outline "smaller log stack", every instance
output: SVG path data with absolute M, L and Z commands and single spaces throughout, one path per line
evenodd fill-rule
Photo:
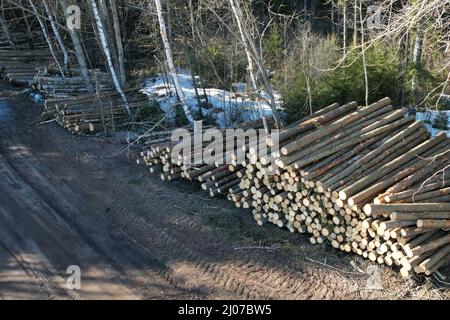
M 31 12 L 27 2 L 22 1 L 20 5 L 7 1 L 3 1 L 1 6 L 2 14 L 0 18 L 0 50 L 27 50 L 47 48 L 47 44 L 38 23 L 30 23 L 31 21 L 29 15 L 25 12 Z
M 16 85 L 30 85 L 33 83 L 37 68 L 46 67 L 50 62 L 53 59 L 47 49 L 43 49 L 39 50 L 0 50 L 0 73 L 3 78 Z
M 125 110 L 124 103 L 120 95 L 114 92 L 108 92 L 95 95 L 87 95 L 68 99 L 46 100 L 46 108 L 47 112 L 51 113 L 56 109 L 56 119 L 59 124 L 74 134 L 93 134 L 105 130 L 116 130 L 125 127 L 130 119 Z M 125 93 L 127 97 L 128 105 L 134 120 L 138 120 L 140 111 L 148 107 L 148 99 L 136 90 L 130 90 Z
M 143 142 L 143 149 L 137 162 L 139 164 L 144 164 L 150 167 L 150 172 L 155 173 L 159 173 L 162 180 L 167 181 L 179 178 L 183 178 L 192 181 L 197 181 L 201 183 L 202 188 L 212 196 L 220 195 L 229 196 L 230 190 L 237 191 L 241 180 L 243 171 L 241 166 L 236 164 L 239 170 L 235 170 L 223 161 L 214 157 L 214 149 L 227 150 L 223 148 L 227 138 L 227 131 L 214 128 L 223 134 L 224 140 L 216 142 L 205 142 L 200 144 L 201 148 L 197 151 L 190 145 L 186 145 L 187 154 L 179 154 L 173 158 L 172 154 L 175 143 L 171 141 L 173 131 L 164 131 L 152 133 L 146 137 Z M 260 120 L 243 123 L 235 128 L 244 130 L 249 129 L 263 129 L 263 122 Z M 207 154 L 213 155 L 204 162 L 196 165 L 194 160 L 198 157 Z M 273 119 L 269 117 L 266 121 L 269 126 L 273 127 L 274 123 Z M 192 127 L 185 127 L 189 131 L 192 137 L 191 141 L 194 141 L 193 135 L 194 131 Z M 208 129 L 212 129 L 212 126 L 203 126 L 203 132 Z M 230 157 L 235 154 L 237 150 L 231 150 Z M 234 148 L 238 148 L 237 144 Z
M 30 49 L 28 44 L 29 40 L 25 33 L 19 32 L 10 32 L 10 38 L 5 34 L 3 29 L 0 24 L 0 50 L 7 50 L 26 49 Z
M 246 146 L 246 161 L 239 163 L 235 161 L 227 165 L 204 165 L 195 167 L 183 166 L 183 158 L 172 159 L 168 153 L 172 148 L 167 135 L 161 145 L 153 145 L 142 152 L 144 163 L 151 165 L 152 171 L 161 173 L 161 177 L 165 180 L 181 177 L 200 181 L 203 188 L 213 195 L 224 194 L 239 207 L 252 209 L 254 219 L 261 225 L 268 222 L 293 232 L 308 233 L 312 244 L 329 243 L 335 248 L 348 252 L 353 252 L 373 262 L 400 267 L 401 275 L 408 276 L 411 272 L 431 274 L 449 261 L 449 219 L 450 213 L 449 196 L 450 140 L 442 133 L 431 139 L 424 124 L 407 115 L 407 109 L 394 109 L 387 97 L 371 105 L 360 107 L 354 102 L 343 105 L 334 104 L 285 128 L 279 135 L 279 149 L 270 150 L 269 156 L 259 155 L 259 146 Z M 268 137 L 267 145 L 273 148 L 274 138 Z
M 62 78 L 58 71 L 50 68 L 46 68 L 41 70 L 36 74 L 34 82 L 37 84 L 37 89 L 44 93 L 47 99 L 67 99 L 71 97 L 85 95 L 89 93 L 78 69 L 71 69 L 69 75 L 64 78 Z M 107 73 L 101 72 L 98 70 L 90 70 L 89 73 L 91 82 L 98 92 L 109 92 L 114 90 L 114 88 L 110 77 Z

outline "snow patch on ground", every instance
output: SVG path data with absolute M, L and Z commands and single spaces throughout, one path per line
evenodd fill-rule
M 259 93 L 264 99 L 258 98 L 247 93 L 245 82 L 233 84 L 234 92 L 213 88 L 207 88 L 203 89 L 197 77 L 198 94 L 202 97 L 205 93 L 211 108 L 201 108 L 204 115 L 211 114 L 216 120 L 217 125 L 224 127 L 232 127 L 238 117 L 242 121 L 249 121 L 261 118 L 261 112 L 266 116 L 273 114 L 269 104 L 266 100 L 268 95 L 263 91 Z M 162 110 L 173 117 L 174 115 L 173 105 L 177 103 L 176 90 L 169 75 L 161 74 L 156 77 L 152 78 L 146 80 L 145 87 L 141 91 L 158 102 Z M 186 71 L 181 71 L 178 75 L 180 83 L 188 104 L 192 110 L 199 110 L 198 102 L 193 83 L 192 75 Z M 432 127 L 432 123 L 439 113 L 438 111 L 416 112 L 416 119 L 423 121 L 432 135 L 436 136 L 439 132 L 444 131 Z M 281 96 L 277 92 L 275 96 L 278 107 L 281 107 Z M 447 115 L 450 125 L 450 111 L 443 111 Z M 446 130 L 446 134 L 450 138 L 450 130 Z
M 447 136 L 450 137 L 450 130 L 443 130 L 437 129 L 432 126 L 434 120 L 439 114 L 440 113 L 446 114 L 448 121 L 449 126 L 450 124 L 450 111 L 428 111 L 424 112 L 417 112 L 416 115 L 416 120 L 420 120 L 424 122 L 431 135 L 434 136 L 443 131 L 446 132 Z
M 266 116 L 270 116 L 272 112 L 268 102 L 249 95 L 245 92 L 246 85 L 241 83 L 234 85 L 236 92 L 232 92 L 214 88 L 198 88 L 198 92 L 199 96 L 206 95 L 211 108 L 202 108 L 203 115 L 210 114 L 215 118 L 218 125 L 222 127 L 231 127 L 238 117 L 242 121 L 256 120 L 261 117 L 261 112 Z M 174 114 L 172 106 L 177 102 L 175 87 L 172 83 L 170 76 L 160 74 L 159 76 L 146 80 L 145 88 L 141 90 L 145 94 L 155 99 L 159 104 L 163 111 L 170 115 Z M 188 72 L 182 72 L 178 74 L 180 83 L 188 104 L 192 110 L 199 110 L 198 100 L 196 95 L 192 77 Z M 275 93 L 275 98 L 279 107 L 281 104 L 281 96 Z M 267 95 L 264 91 L 259 94 L 266 99 Z M 196 80 L 198 86 L 199 80 Z

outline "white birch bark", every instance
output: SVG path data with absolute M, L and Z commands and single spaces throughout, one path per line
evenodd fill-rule
M 110 4 L 112 13 L 113 21 L 113 26 L 115 34 L 116 45 L 117 49 L 118 62 L 119 66 L 120 78 L 122 86 L 125 86 L 126 82 L 126 72 L 125 68 L 123 43 L 120 25 L 119 17 L 118 13 L 116 0 L 110 0 Z
M 156 6 L 157 12 L 160 28 L 160 32 L 164 47 L 164 49 L 168 66 L 169 72 L 171 75 L 173 82 L 184 111 L 186 117 L 190 123 L 194 123 L 194 119 L 186 102 L 186 98 L 179 82 L 178 76 L 176 70 L 173 59 L 172 52 L 168 38 L 167 33 L 165 22 L 163 15 L 162 6 L 160 0 L 154 0 Z
M 242 20 L 242 13 L 240 9 L 239 5 L 236 0 L 229 0 L 233 13 L 235 17 L 242 40 L 244 48 L 248 59 L 249 67 L 251 74 L 250 76 L 254 75 L 252 71 L 253 67 L 253 62 L 256 64 L 263 80 L 263 84 L 269 97 L 270 107 L 271 107 L 276 126 L 279 128 L 278 112 L 276 106 L 273 90 L 269 83 L 266 71 L 261 60 L 260 59 L 253 41 L 247 31 Z M 252 82 L 255 90 L 255 87 L 257 91 L 256 79 L 252 78 Z
M 353 6 L 354 12 L 353 19 L 353 47 L 356 47 L 357 45 L 357 31 L 358 33 L 357 22 L 358 18 L 357 17 L 357 0 L 354 0 Z
M 347 5 L 346 0 L 343 0 L 343 56 L 345 60 L 347 53 Z
M 110 11 L 107 4 L 107 0 L 98 0 L 98 7 L 100 15 L 101 21 L 103 22 L 103 26 L 105 31 L 104 34 L 107 40 L 107 41 L 114 66 L 120 82 L 121 81 L 120 72 L 118 61 L 116 43 L 114 37 L 114 33 L 111 20 L 111 16 Z
M 40 26 L 44 36 L 49 48 L 51 54 L 60 72 L 62 77 L 65 78 L 65 74 L 64 71 L 59 62 L 55 52 L 45 25 L 44 24 L 37 10 L 37 9 L 32 0 L 29 0 L 30 6 L 31 6 Z
M 366 61 L 365 48 L 364 24 L 364 22 L 362 14 L 362 1 L 360 1 L 359 6 L 359 12 L 361 28 L 361 45 L 363 64 L 364 73 L 365 87 L 365 102 L 368 107 L 369 104 L 369 88 L 368 77 Z
M 90 0 L 90 4 L 93 11 L 94 16 L 95 20 L 98 30 L 100 41 L 102 45 L 102 48 L 106 57 L 112 79 L 117 92 L 118 92 L 122 99 L 124 103 L 125 108 L 128 115 L 132 115 L 131 114 L 127 100 L 123 90 L 120 84 L 112 59 L 107 40 L 105 35 L 105 31 L 103 23 L 101 19 L 99 11 L 97 5 L 96 0 Z
M 69 28 L 68 31 L 71 37 L 74 47 L 75 54 L 80 68 L 81 76 L 85 84 L 86 88 L 89 93 L 94 93 L 94 88 L 90 80 L 88 68 L 84 51 L 82 46 L 81 41 L 76 31 Z M 69 18 L 67 10 L 68 6 L 67 4 L 67 0 L 59 0 L 61 7 L 67 20 Z
M 50 9 L 46 0 L 42 0 L 48 19 L 51 25 L 52 29 L 57 41 L 62 53 L 63 53 L 64 65 L 64 69 L 67 74 L 68 70 L 69 56 L 64 43 L 61 36 L 59 32 L 55 21 L 53 17 L 53 15 Z
M 415 70 L 415 71 L 412 78 L 411 89 L 412 94 L 413 96 L 414 101 L 415 100 L 417 96 L 417 86 L 418 88 L 417 79 L 417 71 L 419 70 L 422 58 L 423 44 L 423 28 L 419 23 L 417 30 L 417 34 L 415 40 L 413 54 L 413 62 Z

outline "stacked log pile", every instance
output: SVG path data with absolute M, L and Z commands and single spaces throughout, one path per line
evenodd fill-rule
M 30 10 L 27 3 L 21 4 L 21 8 L 15 4 L 7 2 L 2 2 L 2 17 L 0 17 L 0 50 L 29 50 L 46 48 L 47 46 L 45 39 L 38 24 L 30 23 L 29 17 L 24 13 Z
M 4 32 L 3 28 L 0 27 L 0 50 L 7 50 L 26 49 L 30 49 L 29 42 L 29 37 L 24 32 L 16 31 L 12 32 L 7 36 Z
M 360 107 L 354 102 L 341 106 L 334 104 L 282 130 L 278 136 L 280 148 L 274 150 L 267 156 L 260 156 L 258 146 L 246 146 L 246 162 L 216 166 L 212 164 L 195 167 L 183 166 L 182 158 L 172 159 L 168 156 L 171 146 L 168 135 L 142 152 L 143 161 L 166 180 L 181 177 L 200 181 L 203 188 L 213 195 L 224 194 L 239 207 L 252 209 L 253 215 L 258 224 L 271 223 L 294 232 L 309 233 L 311 243 L 329 243 L 335 248 L 354 253 L 378 263 L 399 266 L 402 275 L 407 276 L 412 272 L 430 274 L 450 260 L 450 238 L 449 231 L 450 211 L 449 196 L 450 140 L 442 133 L 431 139 L 424 124 L 407 115 L 406 109 L 394 109 L 389 98 L 385 98 L 371 105 Z M 275 137 L 269 137 L 266 142 L 269 147 L 274 146 Z
M 33 83 L 37 68 L 45 67 L 51 62 L 52 58 L 47 49 L 42 49 L 40 50 L 0 50 L 0 73 L 2 77 L 14 84 L 21 85 L 30 85 Z
M 9 26 L 8 30 L 8 34 L 6 34 L 1 22 L 0 20 L 0 50 L 20 50 L 41 49 L 46 47 L 46 42 L 39 30 L 34 29 L 30 30 L 25 26 L 17 25 Z
M 243 173 L 243 168 L 242 164 L 237 164 L 234 160 L 235 168 L 225 163 L 224 159 L 215 158 L 213 154 L 215 149 L 225 150 L 224 145 L 227 139 L 227 131 L 213 128 L 221 133 L 224 138 L 220 141 L 206 142 L 201 143 L 199 149 L 191 148 L 190 144 L 185 146 L 188 151 L 185 153 L 178 153 L 174 156 L 173 147 L 178 144 L 170 140 L 174 131 L 161 131 L 152 133 L 142 138 L 143 149 L 137 162 L 139 164 L 144 164 L 150 167 L 150 172 L 155 173 L 159 173 L 162 180 L 168 181 L 179 178 L 183 178 L 192 181 L 199 181 L 203 189 L 213 196 L 221 194 L 227 196 L 230 190 L 237 190 Z M 241 124 L 236 128 L 241 130 L 254 129 L 257 135 L 259 129 L 264 129 L 262 119 Z M 230 157 L 234 156 L 239 147 L 237 143 L 232 150 L 228 150 Z M 194 130 L 191 126 L 186 128 L 192 137 L 191 141 L 195 141 L 194 134 Z M 269 126 L 273 126 L 274 122 L 271 117 L 265 121 Z M 202 126 L 202 135 L 205 130 L 212 129 L 212 126 Z M 208 159 L 201 158 L 206 154 L 212 154 Z M 202 160 L 199 163 L 194 160 L 198 158 Z
M 120 95 L 114 92 L 106 92 L 94 95 L 88 95 L 66 99 L 46 100 L 46 112 L 53 113 L 56 111 L 56 119 L 59 124 L 71 132 L 77 134 L 91 134 L 106 130 L 116 130 L 124 127 L 131 119 L 125 110 L 124 103 Z M 130 90 L 126 92 L 128 104 L 133 119 L 136 120 L 139 115 L 140 111 L 147 107 L 148 103 L 148 99 L 136 90 Z
M 70 69 L 70 75 L 62 78 L 57 71 L 48 68 L 39 71 L 36 75 L 34 81 L 37 85 L 37 89 L 44 93 L 47 99 L 65 99 L 76 96 L 87 95 L 88 93 L 86 86 L 80 74 L 80 70 L 74 69 Z M 91 82 L 98 92 L 106 92 L 113 91 L 114 88 L 110 77 L 107 73 L 101 72 L 98 70 L 90 70 L 89 73 Z

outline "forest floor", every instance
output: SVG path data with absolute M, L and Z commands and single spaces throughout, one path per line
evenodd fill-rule
M 328 245 L 314 246 L 309 243 L 307 236 L 290 233 L 272 226 L 257 227 L 249 213 L 235 207 L 224 199 L 210 199 L 198 188 L 184 182 L 163 182 L 137 165 L 132 152 L 122 152 L 126 146 L 113 138 L 73 136 L 54 123 L 37 126 L 41 107 L 33 104 L 28 97 L 8 95 L 8 85 L 0 84 L 0 299 L 293 299 L 406 299 L 449 298 L 449 289 L 433 278 L 403 279 L 392 268 L 380 267 L 381 288 L 375 291 L 366 285 L 378 274 L 368 267 L 372 265 L 356 256 L 332 250 Z M 66 287 L 67 268 L 73 264 L 81 268 L 81 290 L 71 290 Z

